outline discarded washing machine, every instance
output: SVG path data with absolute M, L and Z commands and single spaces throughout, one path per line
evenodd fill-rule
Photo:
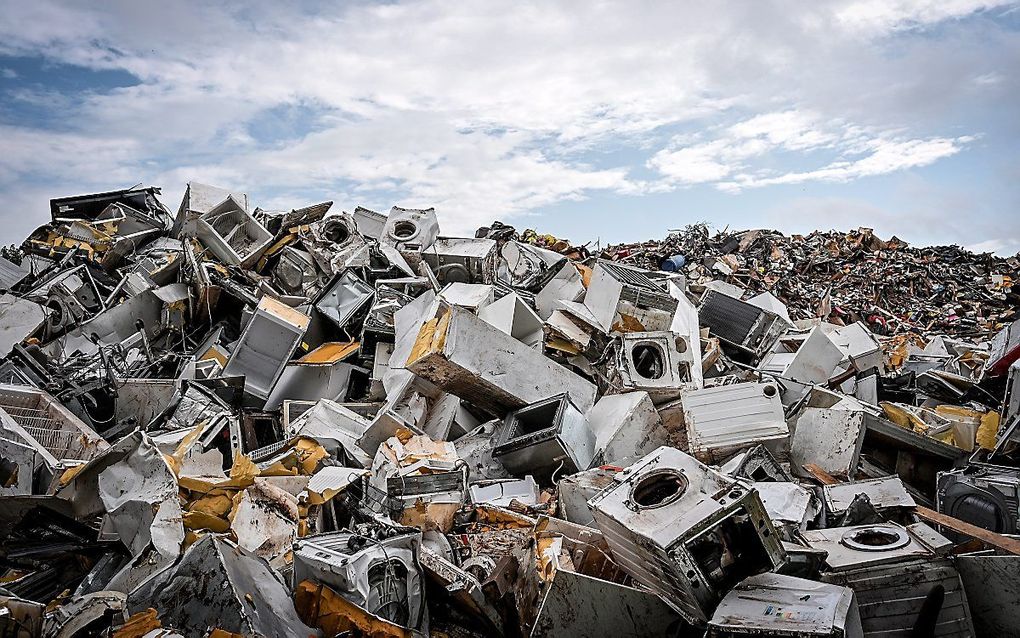
M 724 597 L 708 624 L 707 637 L 712 638 L 728 638 L 740 636 L 779 636 L 849 638 L 863 638 L 864 634 L 859 611 L 853 589 L 780 574 L 765 573 L 747 578 Z
M 629 332 L 622 337 L 622 346 L 619 353 L 618 365 L 623 385 L 627 390 L 643 390 L 649 392 L 654 398 L 658 396 L 675 397 L 683 385 L 691 383 L 693 366 L 701 364 L 694 361 L 690 345 L 686 336 L 668 331 Z
M 560 475 L 570 474 L 587 469 L 592 463 L 596 450 L 595 437 L 584 414 L 574 406 L 566 393 L 530 405 L 508 414 L 492 454 L 512 473 L 519 474 L 530 472 L 554 471 L 561 466 Z
M 785 553 L 757 492 L 711 469 L 679 450 L 662 446 L 616 476 L 612 485 L 589 501 L 597 525 L 603 532 L 615 560 L 633 577 L 657 593 L 691 622 L 702 624 L 707 621 L 719 600 L 735 585 L 748 576 L 773 570 L 785 562 Z
M 656 274 L 642 269 L 630 267 L 600 259 L 593 269 L 585 295 L 583 304 L 605 332 L 610 332 L 620 316 L 622 321 L 636 320 L 638 324 L 653 329 L 658 324 L 663 329 L 667 327 L 679 303 L 649 276 Z
M 439 230 L 438 220 L 434 208 L 424 209 L 406 209 L 396 206 L 392 207 L 382 232 L 381 241 L 395 247 L 399 250 L 414 251 L 421 251 L 430 247 L 436 240 Z
M 432 269 L 441 286 L 453 283 L 466 283 L 475 284 L 492 283 L 492 272 L 496 259 L 496 242 L 490 239 L 438 238 L 428 250 L 424 251 L 422 257 Z
M 294 584 L 308 581 L 325 584 L 350 601 L 374 615 L 401 626 L 414 628 L 421 627 L 427 617 L 424 596 L 424 584 L 418 558 L 421 545 L 421 534 L 416 532 L 395 536 L 382 540 L 376 540 L 348 532 L 337 532 L 302 538 L 294 544 Z
M 940 557 L 952 546 L 951 542 L 926 525 L 919 523 L 905 527 L 890 523 L 808 530 L 802 534 L 812 548 L 828 552 L 825 561 L 827 568 L 822 575 L 822 581 L 848 587 L 854 590 L 858 600 L 865 636 L 909 636 L 917 627 L 926 626 L 930 632 L 918 635 L 951 636 L 974 636 L 972 619 L 960 576 L 950 559 Z
M 939 473 L 937 480 L 937 511 L 1000 534 L 1016 534 L 1020 528 L 1020 469 L 980 463 L 973 463 L 964 468 Z

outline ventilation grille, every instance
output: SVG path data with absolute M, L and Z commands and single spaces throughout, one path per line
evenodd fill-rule
M 748 345 L 752 340 L 754 332 L 765 312 L 761 309 L 719 292 L 710 290 L 706 294 L 699 311 L 699 318 L 701 323 L 709 328 L 711 334 L 729 342 L 740 345 Z

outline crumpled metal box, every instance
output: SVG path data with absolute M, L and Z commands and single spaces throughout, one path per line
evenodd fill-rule
M 423 324 L 408 358 L 405 368 L 444 390 L 498 415 L 565 392 L 579 410 L 586 411 L 594 404 L 596 389 L 592 383 L 482 320 L 467 310 L 453 306 L 440 306 L 435 315 Z

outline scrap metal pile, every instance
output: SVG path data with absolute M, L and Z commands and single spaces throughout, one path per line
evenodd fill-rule
M 911 247 L 896 237 L 884 242 L 866 227 L 845 234 L 833 231 L 789 236 L 770 230 L 722 232 L 710 237 L 706 224 L 695 224 L 668 236 L 665 240 L 610 246 L 604 254 L 626 264 L 655 269 L 685 268 L 691 285 L 730 283 L 754 293 L 769 292 L 784 302 L 794 320 L 827 316 L 844 323 L 863 322 L 877 334 L 887 335 L 914 332 L 934 336 L 939 334 L 981 338 L 1003 322 L 1014 318 L 1020 298 L 1010 287 L 1020 267 L 1020 259 L 972 253 L 957 246 Z
M 710 236 L 698 226 L 659 242 L 596 251 L 496 222 L 467 238 L 443 236 L 434 209 L 339 212 L 328 202 L 281 212 L 254 207 L 246 195 L 191 182 L 175 215 L 158 200 L 159 189 L 139 188 L 51 200 L 52 219 L 0 262 L 0 637 L 311 636 L 1014 636 L 1020 591 L 1020 324 L 1011 285 L 1018 264 L 951 248 L 910 249 L 866 231 L 787 238 L 768 230 Z

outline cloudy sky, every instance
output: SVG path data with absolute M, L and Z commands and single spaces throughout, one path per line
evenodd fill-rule
M 496 218 L 582 241 L 642 240 L 698 220 L 720 227 L 772 227 L 791 232 L 867 225 L 915 243 L 954 243 L 1012 254 L 1020 249 L 1020 4 L 990 0 L 881 0 L 694 2 L 472 2 L 302 3 L 108 2 L 96 3 L 2 0 L 0 28 L 0 241 L 18 241 L 48 217 L 48 198 L 144 183 L 159 186 L 174 210 L 189 179 L 245 191 L 263 208 L 287 209 L 330 198 L 342 209 L 436 206 L 445 233 L 465 233 Z

